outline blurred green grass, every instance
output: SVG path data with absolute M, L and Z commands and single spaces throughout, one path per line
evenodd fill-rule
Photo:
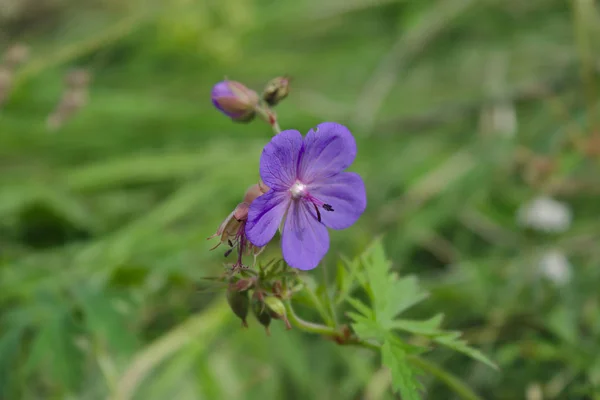
M 226 76 L 258 89 L 273 76 L 288 74 L 294 78 L 292 94 L 277 108 L 282 127 L 304 131 L 329 119 L 349 125 L 357 139 L 359 154 L 353 168 L 366 179 L 369 206 L 354 228 L 332 234 L 331 250 L 324 263 L 332 273 L 337 255 L 356 256 L 376 235 L 384 234 L 387 251 L 400 273 L 416 272 L 432 293 L 422 313 L 445 312 L 447 326 L 466 331 L 467 338 L 501 365 L 497 373 L 455 354 L 435 350 L 430 359 L 462 378 L 486 399 L 532 398 L 538 384 L 546 398 L 600 398 L 600 324 L 597 286 L 600 276 L 598 209 L 598 162 L 587 141 L 597 128 L 597 53 L 598 11 L 591 2 L 550 0 L 327 1 L 280 2 L 256 0 L 118 2 L 114 0 L 24 2 L 2 0 L 0 4 L 0 41 L 2 50 L 17 41 L 31 45 L 31 58 L 17 73 L 11 95 L 0 113 L 0 398 L 106 398 L 139 368 L 153 367 L 135 389 L 135 398 L 220 399 L 238 398 L 387 399 L 389 380 L 373 355 L 277 327 L 270 338 L 255 323 L 245 332 L 223 306 L 222 293 L 204 293 L 198 289 L 201 278 L 222 272 L 222 252 L 207 252 L 213 244 L 205 242 L 257 178 L 258 154 L 271 133 L 265 124 L 235 125 L 212 108 L 208 97 L 212 84 Z M 518 207 L 542 192 L 570 203 L 575 218 L 569 231 L 551 236 L 520 228 L 515 217 Z M 44 122 L 61 97 L 64 74 L 78 66 L 92 73 L 88 103 L 57 132 L 49 132 Z M 538 274 L 538 259 L 549 247 L 562 250 L 573 264 L 573 279 L 564 286 L 551 285 Z M 555 168 L 543 179 L 527 179 L 523 171 L 536 168 L 538 157 L 546 157 Z M 493 120 L 503 106 L 516 113 L 516 135 L 507 127 Z M 425 377 L 429 398 L 453 398 L 444 385 Z M 188 325 L 195 336 L 184 340 L 175 334 Z M 278 252 L 273 244 L 265 257 Z M 323 272 L 310 273 L 322 281 Z

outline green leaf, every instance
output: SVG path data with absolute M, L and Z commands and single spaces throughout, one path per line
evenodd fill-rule
M 138 343 L 136 338 L 130 331 L 128 322 L 131 317 L 117 311 L 116 303 L 120 300 L 115 296 L 111 296 L 109 292 L 99 293 L 94 293 L 88 289 L 82 296 L 82 302 L 85 318 L 86 326 L 98 346 L 105 347 L 111 353 L 124 357 L 131 355 L 136 351 Z
M 375 315 L 374 313 L 369 307 L 359 300 L 353 298 L 349 298 L 348 301 L 351 305 L 365 317 L 371 319 L 375 319 Z
M 449 332 L 442 335 L 434 338 L 434 341 L 445 346 L 462 353 L 491 367 L 498 370 L 498 366 L 481 352 L 478 350 L 469 346 L 464 340 L 460 340 L 461 332 Z
M 386 336 L 387 331 L 380 326 L 375 320 L 375 316 L 372 310 L 362 302 L 360 300 L 349 298 L 348 302 L 359 312 L 357 313 L 351 311 L 346 313 L 354 323 L 351 325 L 358 336 L 364 339 L 377 339 L 381 341 Z
M 420 400 L 421 398 L 419 391 L 422 390 L 422 386 L 416 378 L 407 358 L 407 353 L 402 344 L 397 338 L 389 335 L 384 342 L 381 348 L 382 359 L 383 365 L 387 366 L 391 372 L 393 389 L 401 394 L 403 400 Z
M 382 340 L 385 336 L 387 332 L 380 327 L 374 320 L 370 319 L 356 313 L 348 312 L 348 315 L 355 323 L 351 325 L 355 333 L 360 337 L 364 339 L 375 339 Z
M 22 351 L 21 346 L 22 336 L 25 329 L 21 326 L 16 326 L 16 327 L 4 333 L 0 338 L 0 397 L 5 398 L 10 398 L 9 394 L 11 389 L 18 384 L 18 380 L 14 374 L 15 363 L 17 362 L 19 354 Z
M 428 336 L 437 335 L 444 332 L 440 330 L 440 325 L 443 318 L 443 314 L 438 314 L 430 319 L 424 321 L 420 321 L 406 320 L 398 319 L 392 322 L 391 327 L 392 329 L 396 329 L 406 331 L 414 334 L 418 334 Z
M 390 273 L 390 269 L 391 265 L 386 258 L 381 240 L 377 239 L 373 244 L 365 253 L 361 258 L 367 275 L 369 288 L 368 292 L 371 298 L 377 321 L 384 327 L 390 327 L 395 316 L 423 300 L 429 295 L 422 291 L 419 286 L 416 277 L 411 276 L 400 279 L 397 276 Z
M 32 344 L 32 349 L 30 353 L 25 366 L 25 370 L 28 374 L 44 372 L 49 374 L 51 379 L 70 390 L 76 389 L 81 383 L 81 377 L 83 373 L 83 353 L 75 346 L 75 327 L 66 311 L 56 309 L 56 313 L 44 323 Z
M 357 282 L 365 288 L 367 285 L 367 281 L 364 273 L 360 268 L 361 264 L 359 258 L 352 260 L 345 259 L 342 255 L 342 261 L 338 263 L 337 275 L 336 276 L 337 293 L 335 301 L 337 305 L 338 305 L 346 301 L 352 291 L 355 290 L 357 286 Z

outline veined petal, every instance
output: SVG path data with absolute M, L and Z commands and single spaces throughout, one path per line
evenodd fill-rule
M 270 189 L 267 193 L 257 198 L 251 203 L 248 214 L 245 230 L 247 237 L 252 244 L 258 247 L 265 246 L 274 236 L 291 200 L 289 194 L 285 192 L 278 192 Z
M 345 229 L 354 224 L 366 209 L 367 200 L 365 186 L 363 180 L 358 174 L 351 172 L 343 172 L 321 181 L 317 184 L 309 185 L 308 190 L 313 197 L 332 207 L 334 211 L 321 210 L 321 222 L 326 226 L 332 229 Z
M 300 180 L 306 184 L 320 180 L 334 175 L 341 172 L 351 165 L 355 158 L 357 151 L 355 140 L 348 128 L 340 124 L 332 122 L 326 122 L 318 125 L 315 129 L 311 129 L 306 136 L 304 140 L 304 147 L 301 158 L 298 173 Z
M 297 178 L 297 173 L 298 161 L 303 142 L 302 134 L 295 130 L 286 130 L 273 137 L 270 142 L 264 147 L 260 161 L 260 175 L 264 183 L 270 188 L 281 191 L 289 189 L 293 185 Z
M 314 215 L 310 212 L 310 206 L 306 201 L 297 200 L 291 202 L 283 228 L 282 239 L 282 251 L 284 259 L 291 267 L 302 270 L 307 270 L 314 269 L 326 254 L 329 248 L 329 236 L 326 227 L 318 221 Z

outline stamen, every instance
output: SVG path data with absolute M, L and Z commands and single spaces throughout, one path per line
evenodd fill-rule
M 328 204 L 324 204 L 323 207 L 326 211 L 330 211 L 333 212 L 334 210 L 332 206 Z
M 234 247 L 234 246 L 231 240 L 229 239 L 228 238 L 228 243 L 230 247 Z
M 317 214 L 318 223 L 319 222 L 321 222 L 321 215 L 319 210 L 316 204 L 314 202 L 312 203 L 314 207 Z
M 225 259 L 226 258 L 230 255 L 233 250 L 233 248 L 228 249 L 224 254 Z

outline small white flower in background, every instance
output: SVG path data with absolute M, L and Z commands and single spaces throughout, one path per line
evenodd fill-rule
M 564 232 L 570 227 L 572 219 L 572 212 L 570 208 L 567 204 L 558 201 L 546 196 L 540 196 L 527 203 L 520 207 L 517 216 L 518 223 L 522 226 L 545 232 Z
M 555 249 L 556 250 L 549 250 L 541 256 L 539 263 L 539 270 L 542 276 L 543 276 L 557 285 L 563 285 L 569 282 L 572 276 L 572 265 L 571 265 L 563 252 Z

